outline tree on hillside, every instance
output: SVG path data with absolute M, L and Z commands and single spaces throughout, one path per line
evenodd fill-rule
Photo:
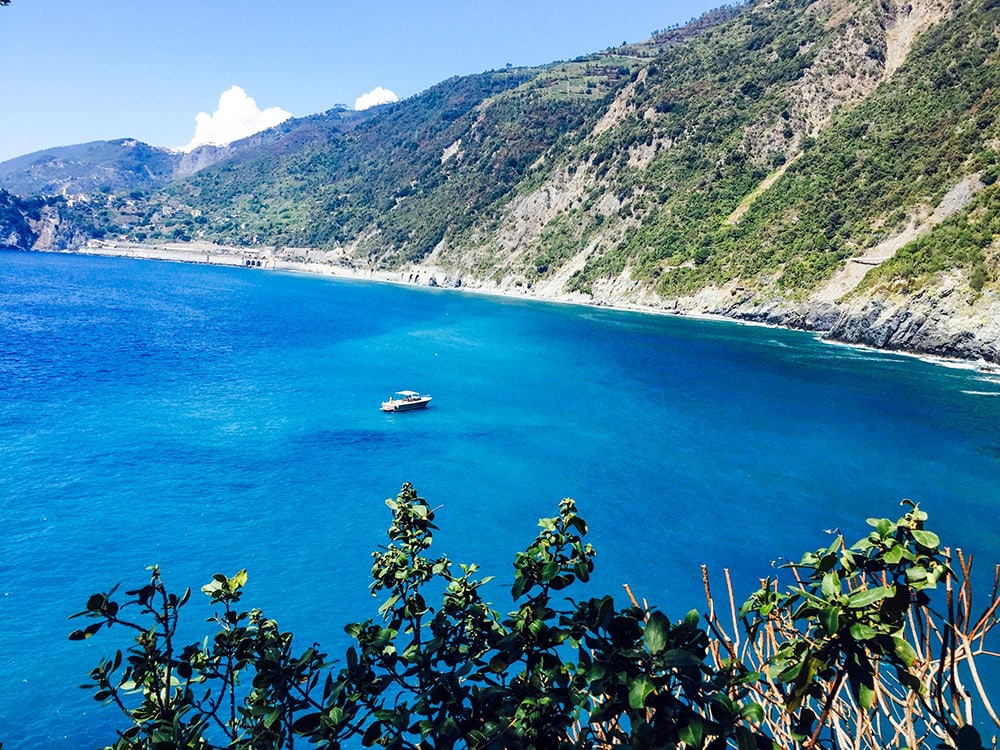
M 728 584 L 728 611 L 718 608 L 705 573 L 707 611 L 674 619 L 632 598 L 620 608 L 608 594 L 579 601 L 563 598 L 569 586 L 587 583 L 593 568 L 594 549 L 583 541 L 588 529 L 571 498 L 561 501 L 558 516 L 540 520 L 540 534 L 514 560 L 513 609 L 503 616 L 482 598 L 487 581 L 474 565 L 454 565 L 447 557 L 430 555 L 436 512 L 407 484 L 396 499 L 386 501 L 392 513 L 388 544 L 373 555 L 371 592 L 382 600 L 377 616 L 345 627 L 354 644 L 335 663 L 314 644 L 300 651 L 292 637 L 258 609 L 242 609 L 247 572 L 216 576 L 202 589 L 216 607 L 215 632 L 194 645 L 178 644 L 176 627 L 191 592 L 170 593 L 155 567 L 147 584 L 118 596 L 115 589 L 91 596 L 78 616 L 93 621 L 69 637 L 80 640 L 110 628 L 133 633 L 134 644 L 102 661 L 90 674 L 96 700 L 115 705 L 127 720 L 113 748 L 292 748 L 296 741 L 336 749 L 347 743 L 410 750 L 437 748 L 828 748 L 933 747 L 978 750 L 984 746 L 974 721 L 982 711 L 1000 727 L 975 665 L 997 620 L 997 582 L 982 613 L 974 615 L 969 560 L 949 550 L 925 524 L 928 516 L 912 503 L 900 519 L 872 518 L 868 535 L 851 546 L 838 533 L 831 544 L 788 566 L 790 580 L 769 579 L 738 609 Z

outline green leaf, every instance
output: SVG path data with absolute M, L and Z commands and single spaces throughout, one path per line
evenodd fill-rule
M 490 659 L 489 666 L 490 670 L 496 673 L 501 673 L 507 668 L 510 662 L 508 655 L 504 652 L 499 652 Z
M 379 615 L 384 616 L 396 603 L 400 599 L 399 594 L 392 594 L 378 609 Z
M 586 677 L 588 681 L 593 682 L 603 679 L 607 672 L 607 666 L 602 663 L 594 663 L 588 671 Z
M 878 530 L 879 534 L 884 537 L 890 533 L 893 525 L 889 519 L 885 518 L 866 518 L 866 523 Z
M 651 654 L 656 655 L 662 652 L 666 647 L 671 626 L 670 622 L 665 615 L 658 611 L 653 611 L 650 615 L 645 626 L 643 634 L 644 640 L 647 648 Z
M 838 557 L 835 551 L 839 543 L 836 539 L 829 549 L 825 552 L 821 558 L 817 567 L 818 571 L 825 573 L 833 569 L 837 562 Z
M 827 634 L 832 635 L 836 633 L 839 629 L 839 616 L 841 611 L 839 607 L 829 607 L 821 611 L 820 617 Z
M 898 564 L 902 560 L 905 549 L 903 546 L 897 544 L 889 549 L 884 555 L 884 560 L 887 564 L 892 565 Z
M 798 673 L 789 695 L 786 701 L 786 709 L 791 712 L 797 711 L 802 704 L 814 677 L 825 664 L 822 660 L 808 654 L 804 659 L 804 663 L 802 668 Z
M 894 593 L 894 587 L 882 586 L 874 588 L 856 591 L 849 596 L 848 605 L 850 608 L 859 609 L 867 607 L 886 598 Z
M 911 532 L 915 541 L 922 546 L 932 550 L 937 549 L 940 544 L 940 539 L 937 534 L 926 530 L 914 530 Z
M 311 713 L 303 716 L 296 720 L 292 725 L 292 731 L 297 734 L 307 734 L 316 730 L 320 726 L 321 715 L 318 713 Z M 334 709 L 329 712 L 332 714 Z
M 555 560 L 550 560 L 543 565 L 542 572 L 542 579 L 546 582 L 551 581 L 560 571 L 561 567 L 559 561 Z
M 877 633 L 872 627 L 862 623 L 856 623 L 850 627 L 850 631 L 851 637 L 856 641 L 862 641 L 871 639 L 876 637 Z
M 561 574 L 553 578 L 550 583 L 552 589 L 556 591 L 564 589 L 573 583 L 573 575 Z
M 456 737 L 459 733 L 459 728 L 454 719 L 449 716 L 441 723 L 439 729 L 440 735 L 444 737 Z
M 895 654 L 908 668 L 917 660 L 918 656 L 915 650 L 907 640 L 901 637 L 893 636 L 892 638 Z
M 717 712 L 727 720 L 733 716 L 736 712 L 736 708 L 733 702 L 729 697 L 722 693 L 716 693 L 708 696 L 708 699 L 712 704 L 711 708 L 713 712 Z
M 804 665 L 804 661 L 792 661 L 777 673 L 775 679 L 780 682 L 789 682 L 796 679 L 798 675 L 801 671 Z
M 928 576 L 926 588 L 935 588 L 938 581 L 950 571 L 946 565 L 934 565 L 928 573 Z
M 896 670 L 896 674 L 900 684 L 912 692 L 918 694 L 923 691 L 923 685 L 919 678 L 904 669 L 897 667 Z
M 873 689 L 866 684 L 860 683 L 857 687 L 857 701 L 862 708 L 866 710 L 871 708 L 874 703 L 875 693 Z
M 679 729 L 679 737 L 684 744 L 690 747 L 700 747 L 704 736 L 704 726 L 702 720 L 697 716 L 692 716 L 687 724 L 683 726 Z
M 746 719 L 759 724 L 764 718 L 764 711 L 762 705 L 755 703 L 749 703 L 742 708 L 740 714 Z
M 665 667 L 698 667 L 702 665 L 702 659 L 689 651 L 682 649 L 670 649 L 662 654 L 659 661 Z
M 631 708 L 638 709 L 643 707 L 648 696 L 655 690 L 655 686 L 647 676 L 642 675 L 631 682 L 629 686 L 629 704 Z
M 906 569 L 905 573 L 908 582 L 913 583 L 918 583 L 926 580 L 928 576 L 927 571 L 923 566 L 915 565 Z
M 830 571 L 823 576 L 821 589 L 823 596 L 829 599 L 834 597 L 842 593 L 841 583 L 836 571 Z
M 515 580 L 511 589 L 511 595 L 514 600 L 520 598 L 525 591 L 528 585 L 528 580 L 525 578 L 518 572 L 515 577 Z
M 75 641 L 88 639 L 94 635 L 102 627 L 102 623 L 94 623 L 81 630 L 76 630 L 69 634 L 69 640 Z

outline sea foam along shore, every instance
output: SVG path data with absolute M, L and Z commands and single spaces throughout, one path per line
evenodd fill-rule
M 596 299 L 580 293 L 553 292 L 552 288 L 504 287 L 456 276 L 446 269 L 425 265 L 414 266 L 405 270 L 386 271 L 360 265 L 343 252 L 290 247 L 281 249 L 232 247 L 205 242 L 179 242 L 147 244 L 92 240 L 74 253 L 259 269 L 410 286 L 432 287 L 514 299 L 532 300 L 648 314 L 677 316 L 775 328 L 807 330 L 828 343 L 916 357 L 936 364 L 994 372 L 996 364 L 984 358 L 948 356 L 939 352 L 929 352 L 897 347 L 884 347 L 828 336 L 827 331 L 794 323 L 797 316 L 787 318 L 769 313 L 758 316 L 736 308 L 723 312 L 708 311 L 697 306 L 681 306 L 675 303 L 645 304 L 609 299 Z

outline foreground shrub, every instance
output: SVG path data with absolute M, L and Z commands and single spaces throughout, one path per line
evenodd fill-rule
M 382 600 L 377 617 L 345 627 L 355 643 L 335 662 L 315 644 L 299 652 L 292 637 L 259 610 L 240 608 L 247 572 L 216 576 L 202 590 L 215 605 L 214 632 L 199 644 L 178 644 L 177 623 L 191 592 L 169 593 L 156 567 L 147 584 L 117 597 L 116 590 L 93 595 L 79 616 L 93 621 L 69 637 L 84 640 L 107 628 L 133 632 L 133 645 L 103 660 L 90 674 L 95 700 L 115 705 L 127 721 L 111 748 L 292 748 L 296 742 L 332 748 L 375 745 L 392 748 L 688 748 L 939 747 L 970 750 L 983 747 L 972 714 L 983 711 L 999 726 L 976 667 L 1000 604 L 995 583 L 984 613 L 972 617 L 971 562 L 951 554 L 925 525 L 928 516 L 912 503 L 899 520 L 869 519 L 870 534 L 849 547 L 842 536 L 788 567 L 790 582 L 769 579 L 738 609 L 727 574 L 728 614 L 720 616 L 705 572 L 706 614 L 693 610 L 677 621 L 633 598 L 622 608 L 609 595 L 574 602 L 563 591 L 590 578 L 594 552 L 583 540 L 588 528 L 571 499 L 561 501 L 558 516 L 541 520 L 538 537 L 514 558 L 513 610 L 503 616 L 484 600 L 477 567 L 430 555 L 436 513 L 408 483 L 388 505 L 392 513 L 388 545 L 373 555 L 371 591 Z

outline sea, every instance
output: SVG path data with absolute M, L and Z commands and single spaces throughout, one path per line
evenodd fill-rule
M 316 641 L 334 657 L 348 645 L 343 625 L 378 615 L 369 592 L 371 553 L 386 543 L 390 499 L 408 482 L 438 510 L 433 552 L 496 577 L 485 590 L 497 609 L 509 612 L 513 555 L 533 540 L 539 519 L 557 514 L 560 498 L 574 497 L 597 553 L 593 580 L 565 593 L 577 599 L 610 593 L 623 605 L 626 586 L 674 619 L 706 607 L 700 565 L 707 565 L 718 594 L 727 568 L 740 600 L 783 563 L 828 544 L 837 529 L 853 541 L 868 534 L 867 517 L 899 517 L 904 498 L 918 502 L 944 543 L 972 553 L 986 589 L 1000 555 L 1000 376 L 946 363 L 828 343 L 807 333 L 732 323 L 489 297 L 469 293 L 240 269 L 70 255 L 0 252 L 0 739 L 7 750 L 92 748 L 111 743 L 122 719 L 80 687 L 101 658 L 129 645 L 128 633 L 106 629 L 83 643 L 67 639 L 91 593 L 143 585 L 156 564 L 172 591 L 195 590 L 185 612 L 194 641 L 209 633 L 209 609 L 199 588 L 215 575 L 249 571 L 243 604 L 264 609 L 304 647 Z M 433 395 L 429 409 L 386 415 L 378 404 L 400 388 Z

